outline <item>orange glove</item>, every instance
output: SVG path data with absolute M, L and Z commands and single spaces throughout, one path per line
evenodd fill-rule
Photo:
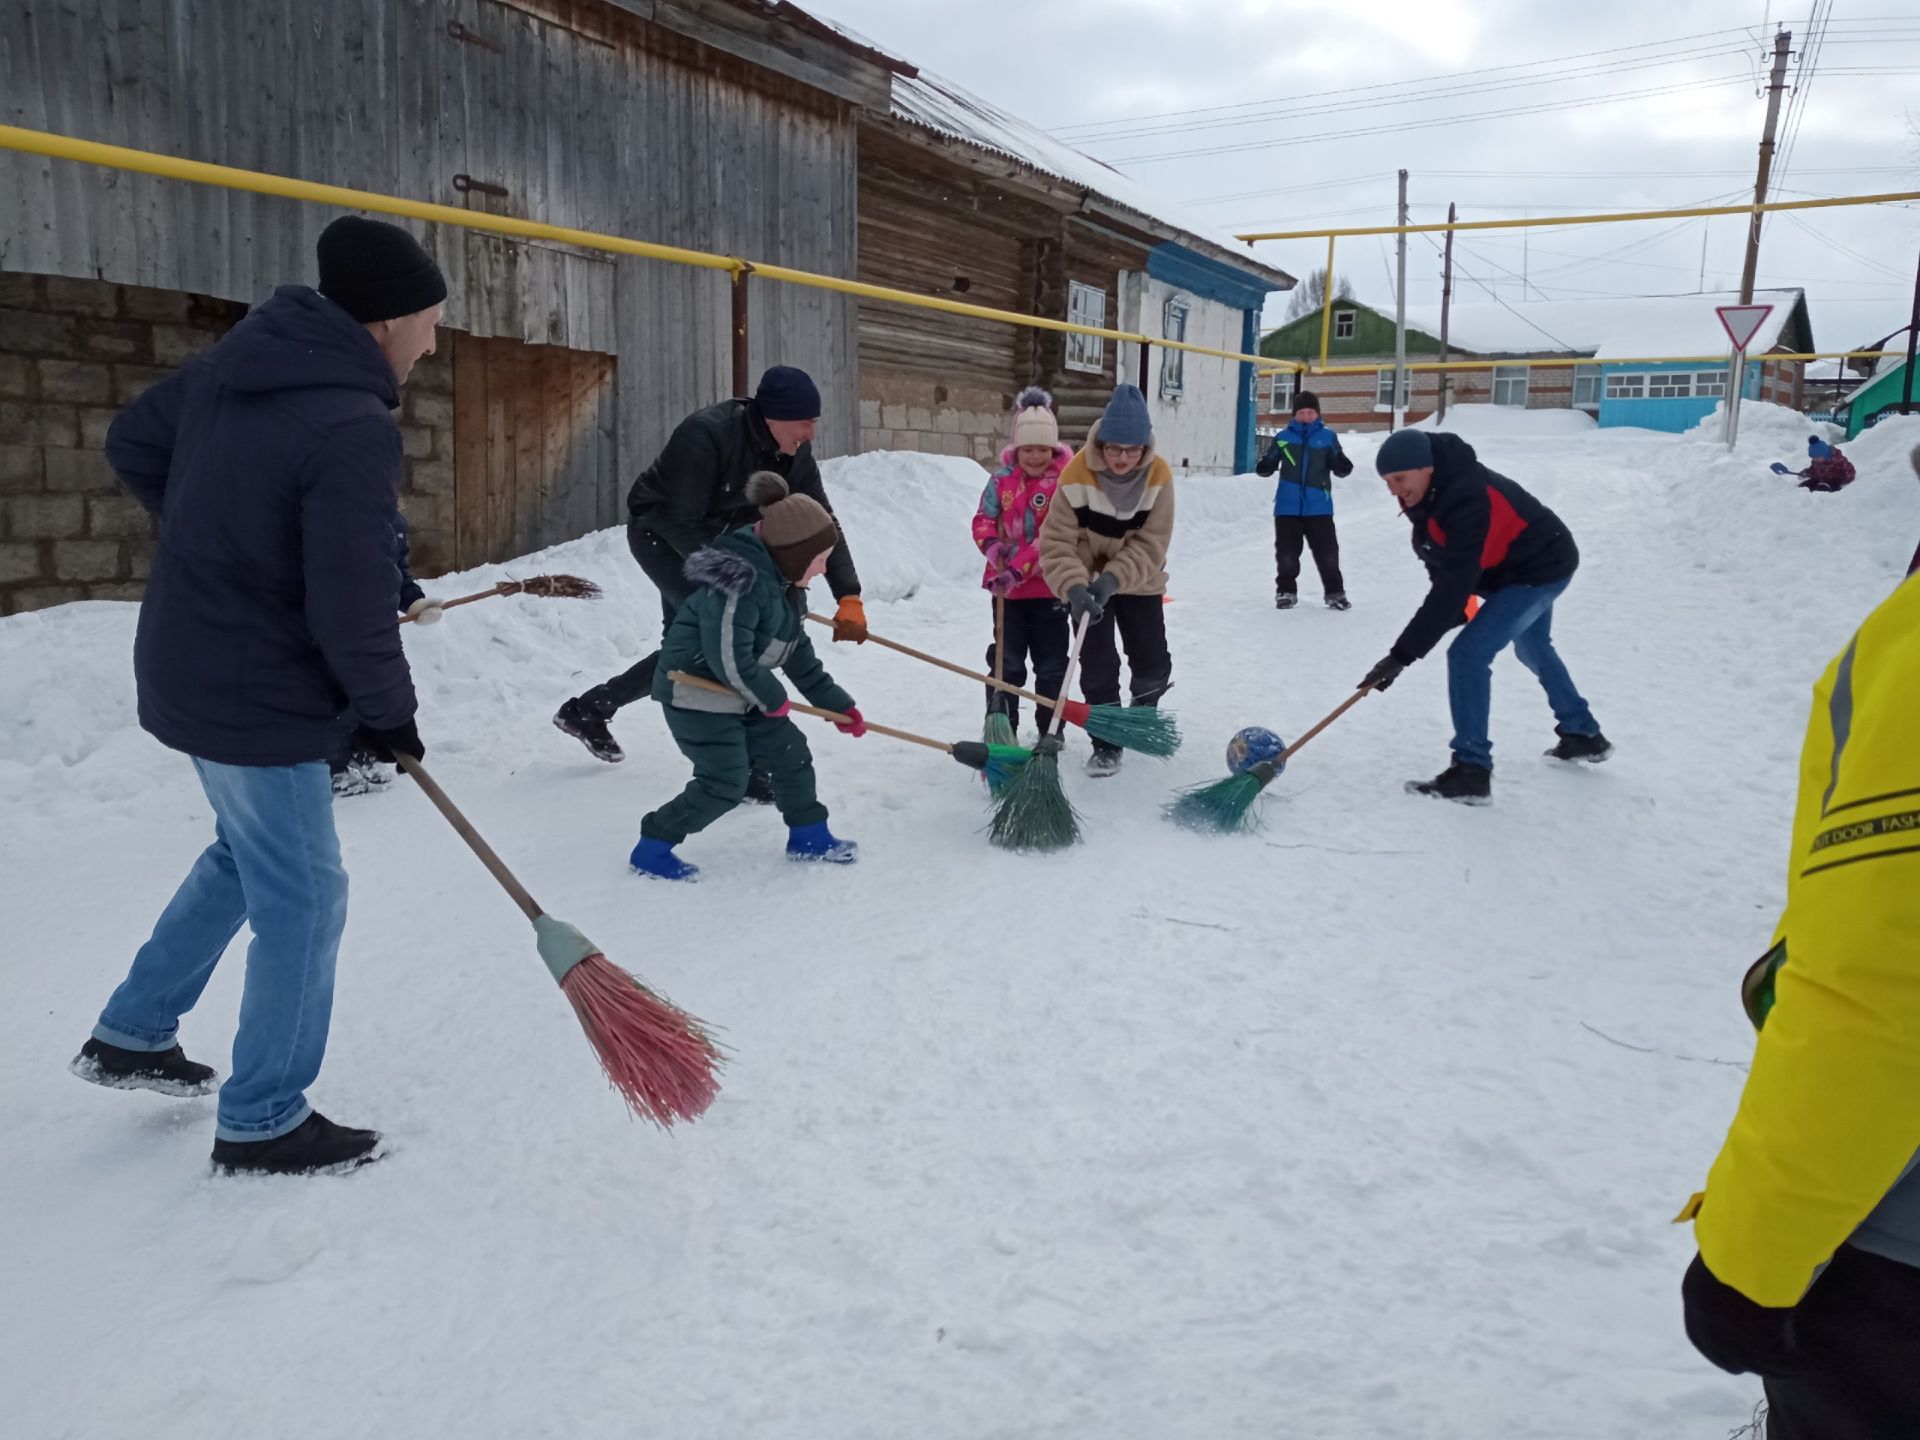
M 839 601 L 833 620 L 833 637 L 834 642 L 849 641 L 864 643 L 868 637 L 868 629 L 862 601 L 858 595 L 849 595 Z

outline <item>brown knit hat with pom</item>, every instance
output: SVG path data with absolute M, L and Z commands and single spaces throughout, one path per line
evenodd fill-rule
M 798 585 L 815 559 L 837 546 L 839 530 L 831 514 L 817 501 L 808 496 L 790 494 L 786 480 L 773 471 L 759 471 L 749 477 L 746 488 L 746 500 L 760 511 L 759 534 L 781 573 L 791 584 Z

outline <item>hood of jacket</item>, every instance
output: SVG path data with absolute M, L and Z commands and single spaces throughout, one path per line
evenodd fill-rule
M 783 589 L 788 587 L 766 546 L 751 529 L 742 529 L 724 535 L 688 558 L 683 568 L 685 576 L 696 585 L 710 587 L 734 597 L 743 596 L 764 581 L 771 580 Z
M 373 394 L 391 409 L 399 405 L 398 383 L 390 364 L 366 328 L 335 303 L 307 286 L 285 285 L 247 316 L 207 354 L 223 385 L 235 391 L 258 394 L 316 388 L 351 389 Z

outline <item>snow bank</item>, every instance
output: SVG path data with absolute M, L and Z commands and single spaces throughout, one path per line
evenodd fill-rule
M 1620 754 L 1598 770 L 1543 761 L 1552 716 L 1510 656 L 1496 664 L 1497 805 L 1481 811 L 1409 800 L 1399 783 L 1446 763 L 1446 664 L 1436 655 L 1318 738 L 1263 799 L 1266 834 L 1225 840 L 1173 832 L 1158 815 L 1170 789 L 1219 775 L 1226 737 L 1255 721 L 1295 737 L 1343 698 L 1417 605 L 1426 581 L 1371 464 L 1378 436 L 1348 437 L 1356 475 L 1336 484 L 1352 613 L 1271 610 L 1271 482 L 1247 476 L 1181 482 L 1168 621 L 1186 751 L 1094 784 L 1065 767 L 1087 842 L 1060 856 L 1010 857 L 987 846 L 980 785 L 919 748 L 809 730 L 835 828 L 862 841 L 861 864 L 832 874 L 783 862 L 777 817 L 744 809 L 687 844 L 702 884 L 650 886 L 623 866 L 639 818 L 686 779 L 654 706 L 620 716 L 626 764 L 601 766 L 546 723 L 558 699 L 651 648 L 659 605 L 615 530 L 433 584 L 453 595 L 512 571 L 573 570 L 607 586 L 605 601 L 489 600 L 408 636 L 434 768 L 535 894 L 676 1000 L 721 1026 L 734 1056 L 712 1113 L 669 1139 L 631 1123 L 602 1081 L 515 912 L 410 786 L 337 807 L 354 890 L 329 1057 L 313 1096 L 330 1115 L 387 1130 L 392 1159 L 344 1182 L 223 1184 L 205 1173 L 214 1103 L 112 1094 L 75 1083 L 62 1067 L 211 827 L 190 769 L 133 728 L 130 605 L 91 604 L 0 620 L 0 869 L 8 878 L 0 1088 L 12 1101 L 0 1155 L 7 1434 L 211 1439 L 625 1434 L 888 1437 L 1257 1436 L 1287 1430 L 1328 1440 L 1723 1435 L 1752 1411 L 1758 1384 L 1717 1374 L 1686 1347 L 1675 1296 L 1691 1238 L 1665 1223 L 1716 1153 L 1752 1043 L 1736 983 L 1774 924 L 1808 689 L 1920 537 L 1920 491 L 1905 460 L 1920 422 L 1890 420 L 1849 449 L 1862 478 L 1838 495 L 1811 496 L 1764 468 L 1805 443 L 1762 410 L 1731 458 L 1705 439 L 1616 431 L 1475 441 L 1570 521 L 1584 558 L 1554 632 Z M 982 480 L 959 462 L 874 454 L 827 467 L 882 629 L 959 659 L 985 649 L 988 615 L 966 526 Z M 831 645 L 827 662 L 874 718 L 953 738 L 980 733 L 980 689 L 872 646 Z M 182 1030 L 190 1052 L 225 1060 L 244 968 L 239 944 Z M 192 1323 L 166 1325 L 94 1297 L 157 1294 Z
M 1410 428 L 1448 431 L 1475 440 L 1487 437 L 1527 436 L 1532 437 L 1554 437 L 1586 434 L 1597 428 L 1597 422 L 1583 411 L 1557 408 L 1538 409 L 1480 404 L 1450 405 L 1443 424 L 1430 414 Z

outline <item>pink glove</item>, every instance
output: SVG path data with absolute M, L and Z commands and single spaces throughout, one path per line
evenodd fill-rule
M 864 736 L 867 732 L 867 726 L 858 707 L 850 706 L 843 712 L 848 718 L 848 723 L 835 722 L 836 728 L 856 738 Z
M 989 580 L 987 588 L 993 595 L 1004 598 L 1010 595 L 1020 585 L 1019 577 L 1009 570 L 1002 569 L 996 571 Z
M 768 718 L 787 718 L 791 711 L 791 703 L 790 698 L 782 701 L 778 707 L 765 712 Z

